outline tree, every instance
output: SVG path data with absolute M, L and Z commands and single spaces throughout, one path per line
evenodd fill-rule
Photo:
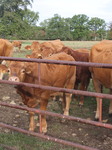
M 8 38 L 19 39 L 23 38 L 21 39 L 27 38 L 28 34 L 30 37 L 32 35 L 29 35 L 31 33 L 33 26 L 36 26 L 36 22 L 37 22 L 39 17 L 37 11 L 36 13 L 26 8 L 30 5 L 31 7 L 31 2 L 33 2 L 33 0 L 2 0 L 0 3 L 1 16 L 0 21 L 0 26 L 1 24 L 0 30 L 0 34 L 2 37 L 3 38 Z
M 108 37 L 109 40 L 112 40 L 112 22 L 109 23 L 109 24 Z
M 46 35 L 45 38 L 48 39 L 55 39 L 68 40 L 69 38 L 69 41 L 71 37 L 70 36 L 70 31 L 69 27 L 70 28 L 68 23 L 67 20 L 68 19 L 60 18 L 62 17 L 57 14 L 55 14 L 54 17 L 50 18 L 52 19 L 43 20 L 45 21 L 40 24 L 42 28 L 43 27 L 45 30 Z
M 89 22 L 88 21 L 90 32 L 91 30 L 91 38 L 95 40 L 97 40 L 104 39 L 106 35 L 106 24 L 104 20 L 96 17 L 92 18 L 91 18 Z
M 73 39 L 76 40 L 86 40 L 87 39 L 88 31 L 88 23 L 89 19 L 86 15 L 82 14 L 78 14 L 80 15 L 75 15 L 72 17 L 71 30 L 73 35 Z

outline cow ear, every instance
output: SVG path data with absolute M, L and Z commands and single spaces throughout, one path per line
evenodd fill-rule
M 25 73 L 26 71 L 26 74 L 31 74 L 31 70 L 30 69 L 26 69 Z
M 30 70 L 32 70 L 30 65 L 28 64 L 30 63 L 25 62 L 25 66 L 24 64 L 25 68 L 25 73 L 27 74 L 31 74 L 32 71 Z

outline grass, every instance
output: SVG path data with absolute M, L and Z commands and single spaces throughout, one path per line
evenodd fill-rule
M 99 42 L 97 41 L 63 41 L 64 45 L 69 46 L 72 48 L 76 49 L 81 48 L 85 48 L 89 49 L 95 44 Z
M 73 148 L 69 148 L 67 145 L 66 147 L 60 144 L 59 144 L 45 140 L 35 137 L 34 137 L 20 133 L 14 132 L 10 133 L 6 133 L 8 134 L 4 133 L 0 134 L 0 150 L 7 150 L 5 149 L 14 150 L 58 150 L 56 149 L 63 150 L 73 150 Z M 77 150 L 76 148 L 75 150 Z

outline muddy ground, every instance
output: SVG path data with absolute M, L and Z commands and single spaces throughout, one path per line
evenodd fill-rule
M 56 136 L 57 138 L 61 138 L 66 140 L 73 141 L 77 143 L 92 147 L 97 148 L 101 150 L 112 150 L 112 130 L 100 127 L 93 126 L 91 125 L 79 123 L 71 121 L 68 121 L 62 122 L 60 118 L 50 117 L 47 117 L 48 128 L 48 132 L 47 134 L 51 136 Z M 0 107 L 0 122 L 6 123 L 11 125 L 25 129 L 28 129 L 29 121 L 29 116 L 27 112 L 25 111 L 13 109 L 1 106 Z M 71 104 L 70 113 L 70 115 L 87 119 L 91 120 L 95 120 L 94 119 L 96 104 L 95 100 L 92 98 L 86 98 L 86 100 L 84 105 L 81 109 L 78 105 L 78 103 L 73 100 Z M 21 98 L 16 92 L 16 91 L 13 85 L 1 84 L 0 85 L 0 101 L 12 104 L 16 104 L 23 105 Z M 58 113 L 62 113 L 61 106 L 60 102 L 56 101 L 50 101 L 48 106 L 48 110 L 51 111 Z M 105 122 L 112 124 L 112 118 L 108 118 L 108 105 L 104 106 L 103 113 L 103 118 Z M 0 128 L 0 132 L 4 132 L 6 133 L 10 132 L 10 130 L 5 128 Z M 40 127 L 36 127 L 36 132 L 38 132 Z M 38 118 L 36 115 L 35 119 L 38 120 Z

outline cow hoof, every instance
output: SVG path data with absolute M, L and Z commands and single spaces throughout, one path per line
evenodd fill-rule
M 99 121 L 99 119 L 97 118 L 95 118 L 94 121 Z
M 42 133 L 45 133 L 43 134 L 47 133 L 47 128 L 42 127 L 44 128 L 42 128 Z
M 83 106 L 83 105 L 79 103 L 78 105 L 81 109 Z
M 84 104 L 81 102 L 79 102 L 78 106 L 79 104 L 79 107 L 82 107 Z
M 30 131 L 34 132 L 34 129 L 33 128 L 29 128 L 29 132 Z

